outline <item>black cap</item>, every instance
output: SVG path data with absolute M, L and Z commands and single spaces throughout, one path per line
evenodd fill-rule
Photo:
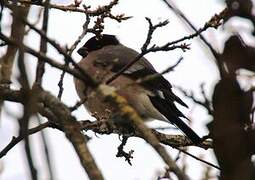
M 81 55 L 83 58 L 87 56 L 89 52 L 97 50 L 103 48 L 104 46 L 113 45 L 119 45 L 120 43 L 116 36 L 107 34 L 103 34 L 103 35 L 99 37 L 95 36 L 91 38 L 77 51 L 79 55 Z

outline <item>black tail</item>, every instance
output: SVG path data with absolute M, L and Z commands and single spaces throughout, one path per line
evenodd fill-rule
M 178 117 L 185 117 L 177 108 L 174 103 L 175 102 L 170 103 L 164 99 L 160 98 L 161 97 L 153 96 L 155 97 L 150 96 L 150 99 L 153 105 L 157 108 L 159 112 L 163 114 L 168 120 L 179 128 L 193 143 L 197 144 L 201 142 L 201 138 L 186 124 Z

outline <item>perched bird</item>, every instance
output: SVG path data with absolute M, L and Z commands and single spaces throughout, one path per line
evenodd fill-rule
M 147 59 L 143 57 L 109 84 L 117 89 L 117 93 L 125 98 L 128 102 L 144 120 L 155 119 L 169 122 L 176 126 L 194 143 L 199 143 L 201 139 L 189 126 L 185 124 L 181 118 L 185 118 L 185 116 L 179 111 L 174 103 L 176 102 L 186 107 L 188 106 L 178 97 L 171 91 L 172 85 L 161 75 L 159 75 Z M 100 37 L 95 36 L 88 40 L 77 52 L 84 58 L 77 64 L 94 77 L 99 82 L 104 83 L 122 68 L 133 60 L 139 55 L 139 53 L 121 44 L 117 38 L 113 35 L 104 34 Z M 82 81 L 75 78 L 74 80 L 77 93 L 80 98 L 88 97 L 85 103 L 85 108 L 92 113 L 96 113 L 101 117 L 107 117 L 112 108 L 107 104 L 92 90 L 88 87 Z M 158 76 L 152 80 L 139 83 L 135 83 L 136 80 L 154 74 L 158 74 Z

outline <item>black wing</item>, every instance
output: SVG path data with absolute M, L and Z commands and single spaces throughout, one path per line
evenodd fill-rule
M 183 114 L 183 113 L 179 111 L 174 103 L 175 102 L 177 102 L 187 107 L 187 105 L 177 96 L 172 92 L 171 87 L 172 87 L 170 83 L 162 76 L 158 74 L 155 70 L 151 69 L 144 68 L 131 73 L 129 70 L 129 72 L 124 75 L 126 75 L 134 79 L 142 78 L 148 76 L 155 74 L 159 75 L 156 78 L 149 81 L 142 82 L 141 84 L 145 87 L 153 92 L 154 92 L 154 96 L 149 96 L 150 99 L 155 108 L 166 117 L 169 121 L 175 125 L 184 132 L 186 136 L 190 138 L 191 141 L 195 143 L 199 143 L 201 139 L 200 138 L 193 130 L 180 119 L 180 117 L 182 117 L 186 118 Z
M 153 75 L 158 75 L 156 76 L 150 80 L 142 82 L 141 84 L 148 89 L 149 89 L 153 92 L 160 95 L 162 93 L 166 101 L 169 101 L 169 103 L 177 102 L 182 105 L 186 107 L 188 107 L 180 98 L 173 93 L 171 88 L 172 88 L 171 84 L 161 75 L 158 73 L 153 69 L 147 68 L 143 68 L 128 74 L 125 74 L 134 79 L 137 79 L 147 77 Z

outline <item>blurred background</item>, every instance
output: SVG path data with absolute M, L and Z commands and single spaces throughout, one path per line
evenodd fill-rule
M 144 17 L 150 17 L 153 23 L 169 19 L 170 24 L 157 30 L 153 36 L 152 43 L 159 45 L 178 39 L 194 32 L 161 0 L 151 0 L 127 1 L 121 0 L 112 10 L 113 13 L 123 13 L 131 18 L 120 23 L 109 19 L 105 21 L 104 33 L 116 35 L 121 43 L 140 52 L 141 47 L 146 39 L 148 28 L 148 24 Z M 116 158 L 117 148 L 121 142 L 118 135 L 100 135 L 89 131 L 84 133 L 91 137 L 88 145 L 99 167 L 107 180 L 143 180 L 156 179 L 165 172 L 165 165 L 155 151 L 142 139 L 133 137 L 129 139 L 125 147 L 127 151 L 133 149 L 132 167 L 122 158 Z M 174 86 L 180 87 L 193 94 L 198 99 L 202 99 L 201 88 L 203 83 L 206 95 L 210 100 L 215 85 L 219 78 L 218 70 L 210 51 L 198 37 L 187 41 L 191 49 L 185 52 L 178 50 L 146 54 L 146 57 L 159 72 L 174 64 L 182 57 L 184 58 L 174 71 L 164 75 Z M 88 179 L 71 144 L 62 132 L 55 129 L 48 128 L 39 133 L 30 136 L 32 153 L 39 180 L 49 180 L 50 176 L 46 164 L 43 142 L 45 140 L 47 144 L 50 160 L 52 164 L 52 179 L 58 180 L 83 179 Z M 49 17 L 48 36 L 64 46 L 71 46 L 82 31 L 82 26 L 85 21 L 85 15 L 77 12 L 66 12 L 50 8 Z M 242 18 L 235 18 L 217 29 L 210 29 L 204 32 L 204 36 L 217 51 L 222 52 L 224 47 L 224 43 L 229 36 L 237 33 L 251 46 L 255 45 L 254 39 L 252 35 L 253 27 L 251 22 Z M 206 22 L 215 14 L 221 12 L 226 6 L 224 0 L 193 0 L 187 1 L 173 0 L 174 3 L 197 28 L 203 27 Z M 4 158 L 0 159 L 0 179 L 7 180 L 24 180 L 31 179 L 27 163 L 24 157 L 24 143 L 20 142 Z M 18 127 L 17 118 L 22 117 L 22 105 L 5 101 L 0 123 L 0 149 L 4 148 L 14 136 L 18 136 Z M 178 88 L 174 88 L 174 92 L 188 104 L 189 109 L 180 107 L 181 111 L 192 121 L 190 125 L 201 137 L 209 134 L 206 126 L 212 119 L 207 110 L 185 97 Z M 210 173 L 211 179 L 216 179 L 219 171 L 175 150 L 169 146 L 165 146 L 171 156 L 180 158 L 177 162 L 193 180 L 203 179 L 206 173 Z M 59 90 L 58 81 L 62 72 L 47 65 L 42 87 L 57 96 Z M 73 77 L 67 74 L 64 80 L 62 101 L 69 106 L 73 106 L 79 99 L 74 88 Z M 206 150 L 196 147 L 187 147 L 189 152 L 207 161 L 218 164 L 211 149 Z M 40 46 L 40 36 L 30 29 L 25 37 L 25 44 L 38 50 Z M 10 34 L 10 28 L 12 21 L 9 9 L 5 8 L 3 12 L 1 31 L 5 34 Z M 37 22 L 36 26 L 40 28 L 42 23 L 42 17 L 37 19 L 42 10 L 40 6 L 32 6 L 28 16 L 29 22 Z M 31 55 L 27 55 L 26 65 L 29 72 L 29 81 L 34 82 L 36 62 Z M 81 105 L 73 114 L 78 120 L 95 120 Z M 59 62 L 63 63 L 63 57 L 49 45 L 47 55 Z M 109 0 L 87 0 L 82 3 L 91 5 L 92 9 L 105 4 L 109 4 Z M 14 89 L 20 87 L 17 78 L 19 74 L 17 70 L 17 64 L 15 64 L 12 79 Z M 171 127 L 169 124 L 157 121 L 146 123 L 152 128 Z M 244 79 L 241 84 L 244 89 L 255 83 L 253 79 Z M 74 1 L 65 0 L 52 0 L 51 3 L 67 5 Z M 178 130 L 170 128 L 162 131 L 171 134 L 180 134 Z M 38 126 L 38 121 L 35 116 L 30 122 L 30 127 Z M 73 57 L 78 63 L 82 59 L 74 50 Z M 86 35 L 78 47 L 82 46 L 92 35 Z M 0 57 L 4 54 L 6 50 L 3 46 L 0 50 Z M 45 121 L 42 116 L 40 121 Z

